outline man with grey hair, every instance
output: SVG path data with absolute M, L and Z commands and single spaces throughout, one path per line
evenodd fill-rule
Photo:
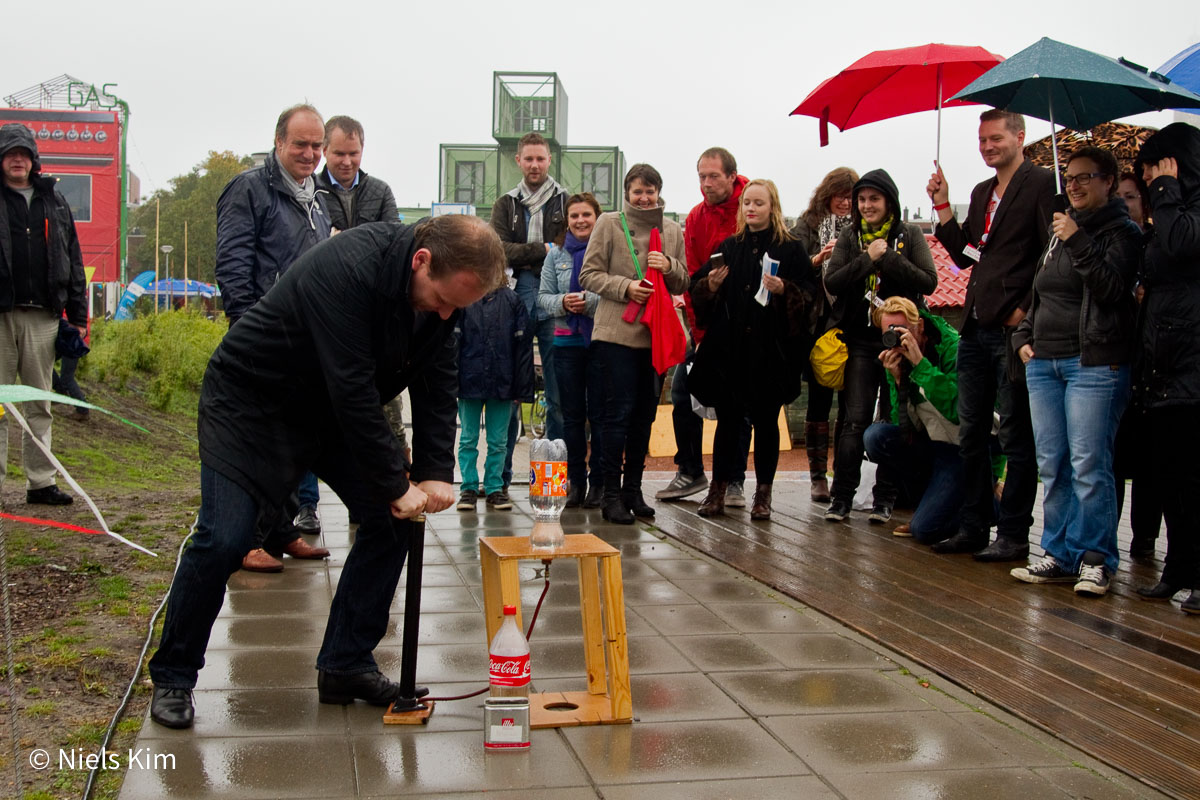
M 0 207 L 0 383 L 15 384 L 18 374 L 23 384 L 50 392 L 55 355 L 55 343 L 64 309 L 70 324 L 82 330 L 87 326 L 86 283 L 82 257 L 71 209 L 66 199 L 55 188 L 55 178 L 41 175 L 41 163 L 33 133 L 21 123 L 9 123 L 0 128 L 0 164 L 2 168 Z M 74 500 L 55 485 L 56 468 L 34 443 L 34 437 L 48 449 L 51 443 L 51 405 L 49 400 L 23 403 L 22 407 L 31 431 L 24 434 L 23 461 L 26 478 L 26 502 L 64 506 Z M 8 450 L 8 414 L 0 418 L 0 486 L 3 482 Z
M 189 728 L 195 716 L 192 695 L 213 625 L 222 606 L 226 583 L 254 538 L 258 511 L 281 503 L 301 474 L 311 468 L 334 489 L 361 521 L 343 567 L 316 664 L 319 701 L 345 705 L 357 699 L 385 706 L 398 696 L 399 686 L 382 675 L 372 653 L 387 631 L 389 614 L 416 518 L 451 506 L 458 383 L 454 331 L 460 311 L 504 281 L 505 257 L 498 238 L 480 218 L 457 215 L 427 219 L 416 225 L 368 224 L 342 234 L 299 258 L 273 289 L 230 330 L 210 360 L 202 385 L 198 421 L 202 500 L 196 530 L 173 578 L 160 647 L 148 666 L 154 685 L 150 716 L 158 725 Z M 410 470 L 382 412 L 382 403 L 407 387 L 413 398 L 414 458 Z
M 256 304 L 302 254 L 331 235 L 331 224 L 322 193 L 318 192 L 313 175 L 321 159 L 325 132 L 322 116 L 312 105 L 300 104 L 284 110 L 277 120 L 274 148 L 262 165 L 235 176 L 224 189 L 217 203 L 217 244 L 215 274 L 221 290 L 225 313 L 231 327 Z M 284 562 L 267 550 L 307 559 L 328 557 L 328 549 L 311 546 L 300 537 L 300 532 L 319 533 L 321 527 L 316 517 L 303 519 L 299 528 L 290 524 L 298 505 L 315 508 L 319 495 L 316 478 L 308 473 L 299 482 L 297 501 L 264 522 L 264 538 L 246 553 L 244 568 L 254 571 L 275 572 L 282 570 Z

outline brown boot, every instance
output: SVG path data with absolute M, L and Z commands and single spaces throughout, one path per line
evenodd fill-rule
M 751 515 L 751 519 L 756 520 L 769 520 L 771 515 L 772 489 L 772 484 L 768 483 L 759 483 L 756 488 L 753 500 Z
M 724 514 L 726 492 L 729 481 L 713 479 L 710 484 L 707 493 L 698 510 L 699 515 L 703 517 L 712 517 Z
M 275 558 L 261 548 L 257 548 L 250 551 L 243 559 L 242 568 L 247 571 L 272 573 L 281 572 L 284 568 L 283 562 Z
M 810 501 L 825 503 L 831 500 L 827 478 L 827 465 L 829 442 L 829 422 L 824 422 L 805 423 L 805 435 L 806 447 L 810 470 Z

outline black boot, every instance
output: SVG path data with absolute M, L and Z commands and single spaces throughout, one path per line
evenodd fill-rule
M 588 489 L 582 504 L 583 508 L 593 509 L 601 507 L 602 503 L 603 490 L 601 486 L 597 484 L 593 484 Z
M 602 516 L 604 520 L 618 524 L 629 525 L 633 524 L 635 519 L 623 502 L 619 489 L 613 489 L 605 488 L 602 498 Z
M 626 508 L 636 517 L 654 517 L 656 511 L 645 502 L 640 488 L 625 488 L 621 490 L 621 499 Z
M 810 470 L 810 499 L 814 502 L 829 502 L 831 498 L 827 477 L 827 471 L 829 440 L 829 422 L 805 423 L 805 435 L 806 447 Z
M 583 484 L 576 483 L 572 483 L 566 499 L 565 508 L 579 508 L 583 503 L 585 492 Z

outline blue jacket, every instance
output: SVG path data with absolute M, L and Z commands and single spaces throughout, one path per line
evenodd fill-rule
M 546 255 L 541 272 L 539 292 L 537 298 L 537 306 L 543 318 L 554 318 L 556 328 L 567 328 L 567 312 L 563 305 L 563 297 L 570 292 L 570 283 L 573 261 L 571 254 L 563 247 L 554 244 Z M 585 316 L 594 317 L 600 298 L 595 292 L 585 292 Z
M 318 192 L 311 209 L 303 208 L 286 187 L 280 174 L 281 168 L 272 150 L 263 165 L 239 174 L 227 184 L 217 203 L 217 241 L 215 273 L 222 295 L 226 316 L 234 321 L 261 299 L 287 269 L 308 249 L 329 238 L 331 225 L 323 195 Z
M 465 399 L 533 401 L 534 375 L 532 355 L 532 331 L 524 304 L 512 289 L 500 287 L 464 310 L 455 331 L 459 346 L 459 398 Z

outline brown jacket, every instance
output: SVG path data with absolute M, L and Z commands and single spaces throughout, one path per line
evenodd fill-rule
M 593 340 L 615 343 L 634 348 L 648 349 L 652 346 L 649 329 L 639 321 L 628 323 L 621 318 L 628 303 L 627 287 L 638 279 L 625 237 L 619 213 L 609 212 L 601 215 L 590 237 L 580 274 L 580 284 L 584 289 L 600 295 L 601 299 L 594 318 Z M 672 294 L 680 294 L 687 290 L 689 280 L 682 228 L 678 223 L 664 219 L 662 207 L 646 210 L 636 208 L 625 202 L 624 212 L 642 272 L 647 272 L 646 259 L 651 228 L 659 227 L 663 243 L 663 252 L 670 262 L 665 277 L 666 286 Z

